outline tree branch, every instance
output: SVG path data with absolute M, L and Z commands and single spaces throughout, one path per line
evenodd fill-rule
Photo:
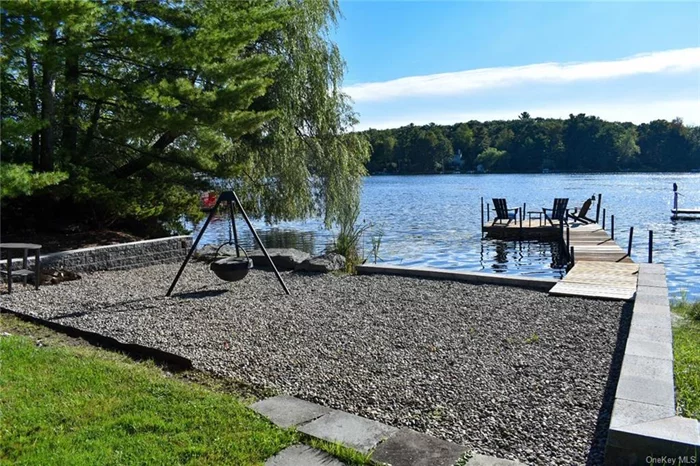
M 150 149 L 147 154 L 143 154 L 140 158 L 131 161 L 113 172 L 113 176 L 119 179 L 127 178 L 142 170 L 147 168 L 167 146 L 168 146 L 180 135 L 171 131 L 165 131 Z

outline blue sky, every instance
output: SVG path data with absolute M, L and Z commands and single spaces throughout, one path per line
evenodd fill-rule
M 682 117 L 689 124 L 700 124 L 700 2 L 567 2 L 355 1 L 340 2 L 343 18 L 332 35 L 348 65 L 344 88 L 354 101 L 354 108 L 360 115 L 360 123 L 355 129 L 396 127 L 413 122 L 447 124 L 468 120 L 512 119 L 525 110 L 533 116 L 566 117 L 571 113 L 593 114 L 609 120 L 640 123 L 658 118 Z

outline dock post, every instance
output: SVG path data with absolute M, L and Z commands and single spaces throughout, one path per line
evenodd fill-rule
M 600 193 L 599 192 L 598 197 L 596 209 L 596 223 L 600 222 L 599 221 L 601 207 L 602 201 L 602 194 Z M 603 223 L 605 220 L 604 221 L 605 214 L 605 212 L 603 215 Z
M 564 240 L 564 223 L 561 219 L 559 222 L 560 233 L 560 237 L 563 242 Z M 568 248 L 568 243 L 567 246 Z
M 490 203 L 487 203 L 487 208 L 486 212 L 487 216 L 487 222 L 491 221 L 490 220 Z
M 630 257 L 631 257 L 632 246 L 633 240 L 633 236 L 634 226 L 630 227 L 629 235 L 628 248 L 627 256 Z
M 648 263 L 652 263 L 653 261 L 653 230 L 649 230 L 649 235 L 648 256 Z
M 614 215 L 611 215 L 611 238 L 614 242 L 615 236 L 615 219 Z
M 484 200 L 482 196 L 481 199 L 481 228 L 482 238 L 483 240 L 484 222 Z
M 566 242 L 567 247 L 570 246 L 570 227 L 567 223 L 567 227 Z
M 569 270 L 574 267 L 575 263 L 575 255 L 574 248 L 572 245 L 570 248 L 570 261 L 569 259 L 570 264 L 570 268 Z
M 519 214 L 520 219 L 519 230 L 519 240 L 522 241 L 523 239 L 523 226 L 524 212 L 525 204 L 523 204 L 523 210 L 520 211 L 520 216 Z
M 606 211 L 607 210 L 603 209 L 602 226 L 603 231 L 605 229 L 606 221 Z M 597 220 L 596 223 L 598 223 Z

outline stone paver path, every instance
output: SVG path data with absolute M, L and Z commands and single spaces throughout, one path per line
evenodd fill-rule
M 312 437 L 340 444 L 365 454 L 372 452 L 371 460 L 378 463 L 387 463 L 393 466 L 452 466 L 462 458 L 467 451 L 466 447 L 407 429 L 399 429 L 385 424 L 341 411 L 331 409 L 286 395 L 280 395 L 253 403 L 250 407 L 279 426 L 285 428 L 296 427 L 299 431 Z M 342 462 L 323 452 L 304 445 L 294 445 L 280 452 L 265 463 L 266 466 L 344 466 Z M 472 455 L 465 466 L 515 466 L 521 463 L 480 455 Z

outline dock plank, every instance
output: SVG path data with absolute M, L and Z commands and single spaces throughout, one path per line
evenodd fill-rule
M 632 300 L 636 292 L 638 267 L 627 254 L 608 234 L 600 225 L 594 224 L 583 225 L 573 224 L 563 238 L 567 248 L 573 247 L 575 262 L 574 266 L 559 283 L 550 290 L 550 294 L 556 296 L 568 296 L 623 300 Z
M 555 296 L 582 297 L 608 299 L 629 301 L 635 297 L 636 285 L 634 289 L 627 287 L 618 287 L 604 286 L 597 284 L 590 284 L 562 281 L 554 286 L 548 294 Z

